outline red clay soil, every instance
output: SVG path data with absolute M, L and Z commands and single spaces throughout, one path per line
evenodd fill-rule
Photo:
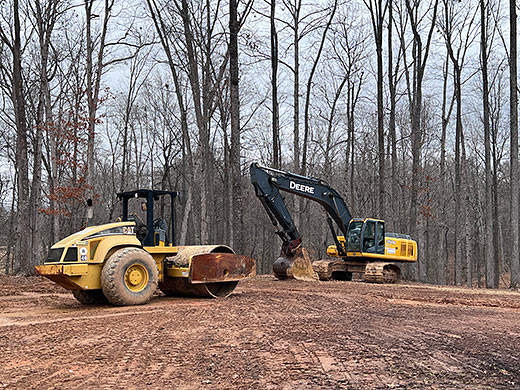
M 278 281 L 272 276 L 258 277 L 240 284 L 231 297 L 222 300 L 155 297 L 149 304 L 135 307 L 82 306 L 65 290 L 41 278 L 0 277 L 0 389 L 279 389 L 520 389 L 520 293 L 417 285 L 375 285 L 356 282 L 320 282 Z

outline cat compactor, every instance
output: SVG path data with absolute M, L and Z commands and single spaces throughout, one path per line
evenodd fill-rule
M 118 193 L 118 197 L 122 202 L 122 216 L 118 222 L 95 226 L 90 226 L 60 241 L 53 245 L 43 265 L 36 266 L 37 273 L 46 277 L 72 292 L 77 300 L 85 304 L 102 303 L 108 301 L 115 305 L 136 305 L 148 302 L 158 286 L 161 291 L 168 296 L 184 295 L 206 297 L 226 297 L 234 290 L 239 280 L 252 276 L 256 273 L 255 260 L 249 257 L 236 254 L 230 247 L 223 245 L 185 246 L 176 246 L 174 240 L 174 201 L 177 196 L 176 192 L 139 189 L 141 190 Z M 141 200 L 141 209 L 146 212 L 146 218 L 141 218 L 138 213 L 129 214 L 129 200 L 137 198 Z M 169 224 L 162 218 L 153 218 L 159 210 L 169 209 Z M 155 211 L 154 203 L 162 198 L 163 203 Z M 164 208 L 164 201 L 169 205 Z
M 294 278 L 303 279 L 318 277 L 322 280 L 336 279 L 351 280 L 353 272 L 362 274 L 365 281 L 380 283 L 394 283 L 399 279 L 400 273 L 399 263 L 417 262 L 417 244 L 410 236 L 396 233 L 385 233 L 385 221 L 368 218 L 352 218 L 347 206 L 339 193 L 322 180 L 261 166 L 255 163 L 250 166 L 251 180 L 256 192 L 273 224 L 281 228 L 276 232 L 283 241 L 280 257 L 273 263 L 273 273 L 280 279 Z M 323 206 L 327 214 L 327 219 L 335 244 L 328 247 L 327 254 L 340 260 L 322 260 L 311 263 L 308 253 L 302 246 L 302 239 L 284 202 L 279 190 L 288 192 L 317 202 Z M 336 223 L 342 234 L 337 236 L 332 220 Z

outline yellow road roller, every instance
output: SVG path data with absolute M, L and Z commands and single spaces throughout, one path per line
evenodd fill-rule
M 118 197 L 122 202 L 122 216 L 118 222 L 88 227 L 63 239 L 52 246 L 43 264 L 36 267 L 36 272 L 71 291 L 76 299 L 83 304 L 93 304 L 109 302 L 115 305 L 138 305 L 148 302 L 158 287 L 166 296 L 226 297 L 232 293 L 239 281 L 255 275 L 256 271 L 255 260 L 247 256 L 237 254 L 227 245 L 176 246 L 175 242 L 174 215 L 174 200 L 178 197 L 178 192 L 142 189 L 118 193 Z M 141 210 L 146 213 L 146 218 L 141 218 L 138 213 L 129 213 L 129 202 L 132 198 L 140 201 Z M 159 212 L 169 209 L 169 222 L 161 217 L 154 218 Z M 160 200 L 162 204 L 154 210 L 155 202 Z

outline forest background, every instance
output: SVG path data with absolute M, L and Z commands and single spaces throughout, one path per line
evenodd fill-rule
M 0 9 L 0 245 L 6 274 L 31 274 L 54 242 L 86 226 L 86 199 L 94 199 L 94 223 L 113 221 L 121 211 L 116 192 L 140 188 L 176 190 L 182 193 L 175 210 L 178 244 L 223 243 L 257 259 L 258 273 L 268 273 L 281 245 L 249 181 L 249 164 L 253 162 L 323 179 L 343 195 L 353 215 L 386 219 L 386 230 L 410 234 L 419 244 L 419 263 L 405 270 L 407 278 L 429 283 L 495 287 L 518 287 L 520 283 L 519 226 L 518 119 L 516 0 L 327 0 L 316 2 L 300 0 L 170 0 L 122 1 L 116 0 L 46 1 L 1 0 Z M 286 196 L 305 245 L 316 258 L 323 258 L 331 238 L 324 212 L 314 203 Z

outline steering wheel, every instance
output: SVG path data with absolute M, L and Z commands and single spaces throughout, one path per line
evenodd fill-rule
M 141 218 L 137 213 L 131 213 L 130 215 L 134 217 L 136 224 L 137 225 L 143 225 L 147 226 L 146 225 Z

